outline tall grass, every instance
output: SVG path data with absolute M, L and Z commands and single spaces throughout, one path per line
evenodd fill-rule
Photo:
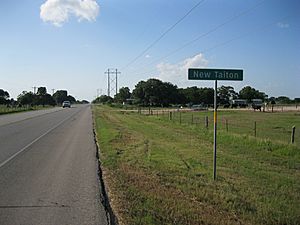
M 300 149 L 295 145 L 286 144 L 269 139 L 255 138 L 250 135 L 226 132 L 220 127 L 219 133 L 217 169 L 217 181 L 212 181 L 212 146 L 213 140 L 212 129 L 189 123 L 178 123 L 161 116 L 147 116 L 132 112 L 120 111 L 106 107 L 93 107 L 96 129 L 101 150 L 100 155 L 113 206 L 123 223 L 132 225 L 137 224 L 300 224 Z M 278 118 L 279 123 L 285 124 L 290 121 Z M 237 112 L 234 117 L 244 117 Z
M 0 105 L 0 115 L 14 113 L 29 111 L 42 109 L 49 108 L 49 106 L 44 107 L 42 106 L 36 106 L 30 107 L 32 106 L 15 107 L 8 107 L 4 105 Z

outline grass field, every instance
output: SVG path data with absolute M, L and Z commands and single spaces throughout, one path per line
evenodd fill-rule
M 211 112 L 201 112 L 193 115 L 194 124 L 191 123 L 191 113 L 181 114 L 181 125 L 178 119 L 180 114 L 174 115 L 171 122 L 166 115 L 145 116 L 132 111 L 122 111 L 96 105 L 93 109 L 98 140 L 101 150 L 100 154 L 105 182 L 108 188 L 113 207 L 120 219 L 121 224 L 133 225 L 140 224 L 300 224 L 300 148 L 298 144 L 287 144 L 289 140 L 281 139 L 276 135 L 270 135 L 266 138 L 262 129 L 257 129 L 257 139 L 241 128 L 234 128 L 233 121 L 237 118 L 245 124 L 238 124 L 245 129 L 251 126 L 252 119 L 257 121 L 257 125 L 265 128 L 269 126 L 271 130 L 280 130 L 276 127 L 290 127 L 292 123 L 299 127 L 299 113 L 268 114 L 236 111 L 220 112 L 219 117 L 220 125 L 218 142 L 217 181 L 212 181 L 212 175 L 213 135 L 210 122 L 209 128 L 205 129 L 203 116 L 207 115 L 211 118 Z M 232 123 L 227 132 L 222 123 L 223 117 Z M 201 122 L 195 125 L 197 116 Z M 268 125 L 270 119 L 273 125 Z
M 0 115 L 14 113 L 28 111 L 43 109 L 45 109 L 45 107 L 40 106 L 28 107 L 24 106 L 26 107 L 7 107 L 4 105 L 0 105 Z M 49 107 L 48 105 L 47 107 Z
M 300 147 L 300 112 L 286 112 L 264 113 L 256 111 L 257 112 L 251 111 L 226 110 L 224 111 L 220 111 L 218 115 L 218 130 L 223 132 L 225 131 L 234 134 L 241 134 L 250 136 L 254 136 L 261 139 L 270 140 L 274 142 L 286 144 L 291 142 L 292 127 L 296 126 L 295 139 L 295 143 Z M 213 112 L 209 111 L 193 112 L 182 112 L 172 111 L 172 122 L 184 124 L 196 124 L 203 127 L 205 126 L 205 117 L 208 117 L 209 129 L 213 129 Z M 165 111 L 162 116 L 161 112 L 158 116 L 165 120 L 170 120 L 168 111 Z M 153 111 L 152 115 L 157 115 L 155 111 Z

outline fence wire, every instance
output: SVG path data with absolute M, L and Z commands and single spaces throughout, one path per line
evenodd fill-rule
M 284 107 L 277 107 L 278 112 L 274 114 L 270 112 L 256 112 L 248 111 L 248 113 L 253 113 L 253 118 L 240 118 L 240 116 L 235 110 L 236 115 L 219 113 L 217 121 L 218 121 L 218 132 L 221 132 L 230 134 L 247 135 L 262 139 L 266 139 L 280 143 L 290 144 L 292 139 L 293 126 L 296 126 L 294 137 L 294 144 L 300 147 L 300 112 L 297 111 L 289 114 L 289 116 L 295 118 L 291 121 L 285 118 L 282 119 L 284 122 L 275 119 L 270 122 L 265 120 L 268 116 L 281 115 L 285 115 L 283 111 L 279 111 Z M 186 110 L 173 109 L 169 110 L 161 109 L 152 109 L 140 110 L 139 113 L 143 115 L 154 116 L 159 117 L 160 119 L 184 125 L 192 125 L 197 126 L 200 128 L 213 129 L 213 111 L 199 112 Z

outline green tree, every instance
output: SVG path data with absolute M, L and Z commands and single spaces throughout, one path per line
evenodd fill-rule
M 270 97 L 267 102 L 268 102 L 272 105 L 276 104 L 276 98 L 274 97 Z
M 126 102 L 126 99 L 129 99 L 131 96 L 130 89 L 127 87 L 123 87 L 119 89 L 119 93 L 116 94 L 114 98 L 114 101 L 120 103 Z
M 9 98 L 10 96 L 8 92 L 3 90 L 4 89 L 0 89 L 0 104 L 8 104 L 9 102 Z
M 45 94 L 43 97 L 43 105 L 49 105 L 54 106 L 56 103 L 53 97 L 54 96 L 52 96 L 49 94 Z
M 258 99 L 267 100 L 267 96 L 268 97 L 264 92 L 261 92 L 249 86 L 245 86 L 247 87 L 242 88 L 239 93 L 239 98 L 244 99 L 245 99 L 249 102 L 251 102 L 252 99 Z
M 70 95 L 68 95 L 67 98 L 67 100 L 71 102 L 71 103 L 75 103 L 76 101 L 75 97 L 74 97 Z
M 156 79 L 152 78 L 145 81 L 141 81 L 136 85 L 134 91 L 133 89 L 132 95 L 135 100 L 135 103 L 138 104 L 146 106 L 152 105 L 153 106 L 168 106 L 168 105 L 177 103 L 179 93 L 178 92 L 177 86 L 174 85 L 168 82 L 161 82 L 163 81 Z
M 217 91 L 218 99 L 218 103 L 223 104 L 221 105 L 225 104 L 229 104 L 229 103 L 231 99 L 235 99 L 238 98 L 238 93 L 234 91 L 234 88 L 230 86 L 222 86 L 218 88 L 218 93 Z
M 102 95 L 96 98 L 96 99 L 92 101 L 93 104 L 104 103 L 104 104 L 107 103 L 111 103 L 113 102 L 113 98 L 109 96 L 105 95 Z
M 298 104 L 299 102 L 300 104 L 300 98 L 294 98 L 294 103 Z
M 292 101 L 289 97 L 285 96 L 280 96 L 276 98 L 276 102 L 278 102 L 280 104 L 288 104 L 292 103 Z
M 67 101 L 68 99 L 68 92 L 65 90 L 57 90 L 53 95 L 54 101 L 55 99 L 56 104 L 61 105 L 63 101 Z
M 214 89 L 212 88 L 208 88 L 204 87 L 206 88 L 201 88 L 198 90 L 199 94 L 199 101 L 197 101 L 201 104 L 205 104 L 212 105 L 214 102 Z
M 178 87 L 169 82 L 164 82 L 162 88 L 162 95 L 160 96 L 161 98 L 161 102 L 160 104 L 164 106 L 167 106 L 171 104 L 176 104 L 180 103 L 180 95 L 178 89 Z
M 50 105 L 54 106 L 55 105 L 55 101 L 53 97 L 49 94 L 48 95 L 46 87 L 39 87 L 37 91 L 36 97 L 37 101 L 36 103 L 37 105 L 41 105 L 45 106 L 46 105 Z
M 37 91 L 37 95 L 38 95 L 42 96 L 47 94 L 47 90 L 46 87 L 38 87 Z
M 197 104 L 201 103 L 199 101 L 200 98 L 199 93 L 199 89 L 195 86 L 192 87 L 188 87 L 184 89 L 182 89 L 181 88 L 180 93 L 183 95 L 187 105 L 187 103 L 193 104 Z
M 179 88 L 178 91 L 178 97 L 177 102 L 178 104 L 182 104 L 184 105 L 189 103 L 189 102 L 185 94 L 185 90 L 187 89 Z
M 181 89 L 179 93 L 185 97 L 180 97 L 183 99 L 185 99 L 186 103 L 193 104 L 213 104 L 214 100 L 214 89 L 210 88 L 199 88 L 195 86 L 191 87 L 187 87 L 186 89 Z
M 36 95 L 31 92 L 28 92 L 24 91 L 17 97 L 17 101 L 22 105 L 35 105 L 37 104 L 37 100 Z
M 147 103 L 145 99 L 145 95 L 146 83 L 145 81 L 140 81 L 135 87 L 135 88 L 132 93 L 133 98 L 135 99 L 134 103 L 137 104 L 146 105 Z

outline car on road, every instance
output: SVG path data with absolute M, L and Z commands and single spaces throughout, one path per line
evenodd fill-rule
M 70 108 L 71 106 L 71 105 L 70 101 L 64 101 L 62 104 L 63 109 L 64 108 L 66 107 Z

